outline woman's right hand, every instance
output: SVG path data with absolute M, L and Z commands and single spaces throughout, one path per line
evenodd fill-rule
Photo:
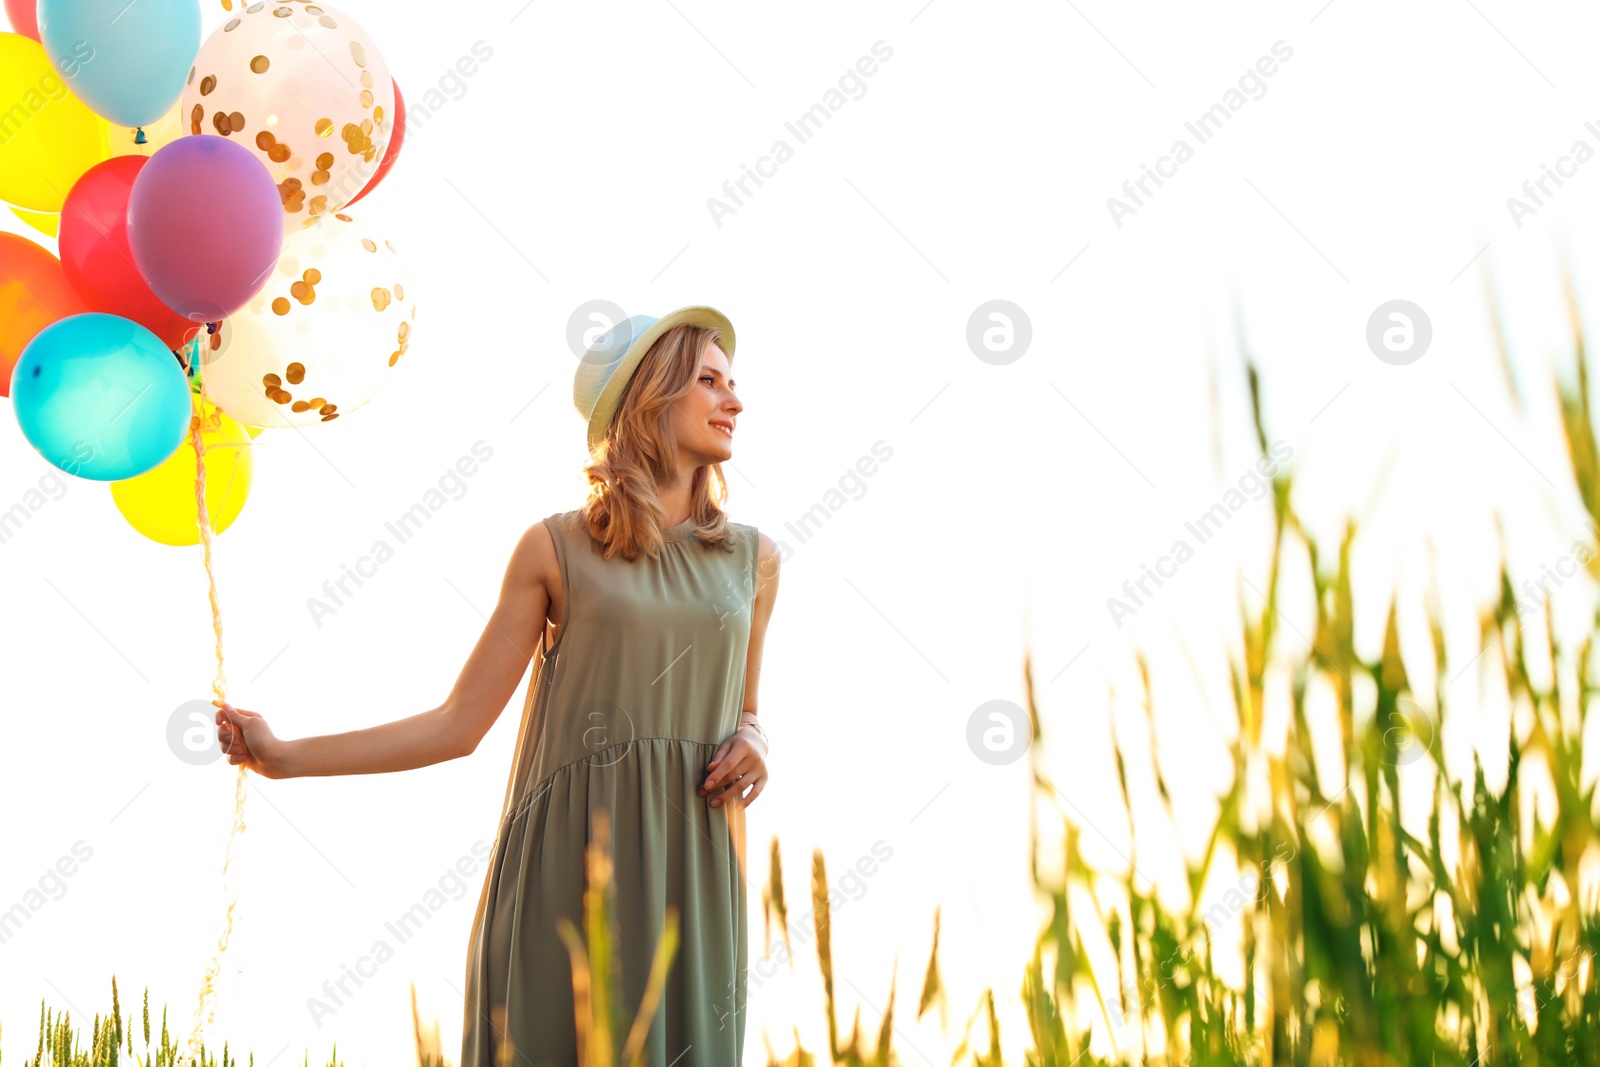
M 237 708 L 226 702 L 220 702 L 216 717 L 218 741 L 230 764 L 237 765 L 242 764 L 263 777 L 274 779 L 292 776 L 285 759 L 285 743 L 276 737 L 261 716 L 254 712 Z

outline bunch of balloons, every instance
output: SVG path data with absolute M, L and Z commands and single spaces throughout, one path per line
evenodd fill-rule
M 391 170 L 404 138 L 404 102 L 373 40 L 347 14 L 312 0 L 249 3 L 202 41 L 198 0 L 2 0 L 15 33 L 0 33 L 0 198 L 18 218 L 58 241 L 59 257 L 35 241 L 0 231 L 0 395 L 8 396 L 25 439 L 50 463 L 75 477 L 108 482 L 115 505 L 134 530 L 159 543 L 190 546 L 200 541 L 196 440 L 204 457 L 204 500 L 213 533 L 224 531 L 243 507 L 253 472 L 252 441 L 264 429 L 331 422 L 372 400 L 408 349 L 416 310 L 407 272 L 391 241 L 344 210 L 376 187 Z

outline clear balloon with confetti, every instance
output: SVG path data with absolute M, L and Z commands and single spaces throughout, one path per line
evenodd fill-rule
M 251 148 L 267 167 L 280 190 L 286 234 L 317 222 L 356 197 L 381 166 L 394 126 L 394 83 L 375 42 L 352 17 L 328 5 L 297 0 L 282 3 L 254 2 L 226 20 L 201 46 L 180 100 L 186 133 L 227 136 Z
M 393 244 L 376 227 L 339 211 L 315 227 L 287 236 L 275 271 L 251 303 L 222 322 L 216 333 L 200 340 L 200 368 L 207 396 L 232 417 L 249 426 L 272 428 L 331 422 L 372 400 L 404 361 L 411 342 L 417 304 L 405 266 Z

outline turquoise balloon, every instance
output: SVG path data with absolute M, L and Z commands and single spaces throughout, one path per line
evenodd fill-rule
M 13 370 L 10 388 L 13 409 L 25 439 L 49 462 L 65 472 L 90 480 L 113 481 L 134 477 L 157 466 L 178 450 L 189 431 L 192 412 L 190 384 L 172 351 L 149 329 L 121 316 L 95 312 L 72 315 L 46 326 L 24 348 Z
M 40 42 L 68 88 L 94 112 L 116 125 L 135 127 L 155 122 L 164 115 L 180 97 L 200 46 L 201 14 L 198 0 L 38 0 L 37 13 Z

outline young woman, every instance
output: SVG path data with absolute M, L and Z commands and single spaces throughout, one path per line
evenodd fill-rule
M 219 742 L 231 761 L 273 778 L 405 770 L 471 754 L 510 698 L 537 646 L 541 653 L 528 690 L 499 827 L 469 944 L 462 1067 L 577 1064 L 572 960 L 556 928 L 567 917 L 582 935 L 585 854 L 596 811 L 608 812 L 616 924 L 618 1048 L 640 1006 L 668 907 L 680 916 L 679 943 L 648 1033 L 650 1067 L 739 1064 L 744 1042 L 747 946 L 743 811 L 766 784 L 766 734 L 755 719 L 763 640 L 778 588 L 778 553 L 771 537 L 726 518 L 721 463 L 731 457 L 734 422 L 742 409 L 731 373 L 735 334 L 727 319 L 710 307 L 688 307 L 663 317 L 635 316 L 602 335 L 578 366 L 573 400 L 589 425 L 589 498 L 583 508 L 549 516 L 523 534 L 508 564 L 498 604 L 445 703 L 432 711 L 362 730 L 294 740 L 278 740 L 260 715 L 224 704 L 217 717 Z

